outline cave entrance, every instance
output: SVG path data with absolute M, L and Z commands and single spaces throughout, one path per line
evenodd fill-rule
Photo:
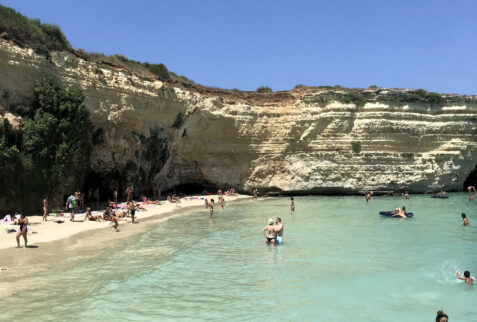
M 465 180 L 463 186 L 464 191 L 467 191 L 467 187 L 470 186 L 477 186 L 477 164 L 475 168 L 472 172 L 471 172 Z

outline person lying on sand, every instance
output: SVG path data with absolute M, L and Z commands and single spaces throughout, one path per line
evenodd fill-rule
M 467 285 L 473 285 L 473 280 L 470 276 L 470 272 L 468 271 L 464 271 L 463 278 L 458 271 L 456 271 L 456 275 L 458 279 L 463 280 L 465 281 Z
M 88 207 L 86 211 L 85 220 L 86 222 L 86 220 L 93 221 L 101 221 L 102 223 L 103 219 L 100 217 L 102 216 L 93 216 L 91 213 L 91 208 Z

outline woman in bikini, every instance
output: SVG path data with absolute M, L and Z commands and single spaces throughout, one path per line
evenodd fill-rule
M 268 224 L 262 231 L 264 234 L 266 238 L 266 245 L 274 245 L 275 241 L 275 231 L 273 226 L 274 222 L 274 220 L 273 219 L 269 219 Z
M 20 236 L 23 236 L 25 244 L 25 247 L 27 247 L 27 233 L 28 229 L 27 224 L 28 226 L 28 220 L 23 213 L 21 215 L 20 219 L 15 220 L 14 224 L 16 224 L 20 226 L 19 232 L 16 235 L 17 244 L 18 244 L 17 248 L 21 248 L 20 243 Z

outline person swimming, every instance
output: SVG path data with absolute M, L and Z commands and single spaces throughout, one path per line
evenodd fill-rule
M 441 310 L 437 312 L 436 321 L 437 322 L 448 322 L 448 317 L 446 313 L 443 311 Z
M 406 208 L 404 206 L 401 208 L 395 208 L 394 215 L 393 213 L 392 217 L 397 217 L 408 218 L 407 215 Z
M 467 218 L 466 219 L 466 214 L 464 213 L 462 213 L 461 216 L 462 217 L 464 226 L 470 226 L 470 224 Z
M 458 271 L 456 271 L 456 275 L 458 279 L 463 280 L 465 281 L 467 285 L 473 285 L 473 278 L 470 277 L 470 272 L 468 271 L 464 271 L 463 276 L 463 278 Z

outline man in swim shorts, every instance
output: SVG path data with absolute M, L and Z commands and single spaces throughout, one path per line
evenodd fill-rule
M 282 223 L 281 222 L 281 218 L 277 217 L 275 221 L 276 224 L 274 228 L 275 232 L 275 244 L 282 245 L 283 243 L 283 230 L 284 228 Z

